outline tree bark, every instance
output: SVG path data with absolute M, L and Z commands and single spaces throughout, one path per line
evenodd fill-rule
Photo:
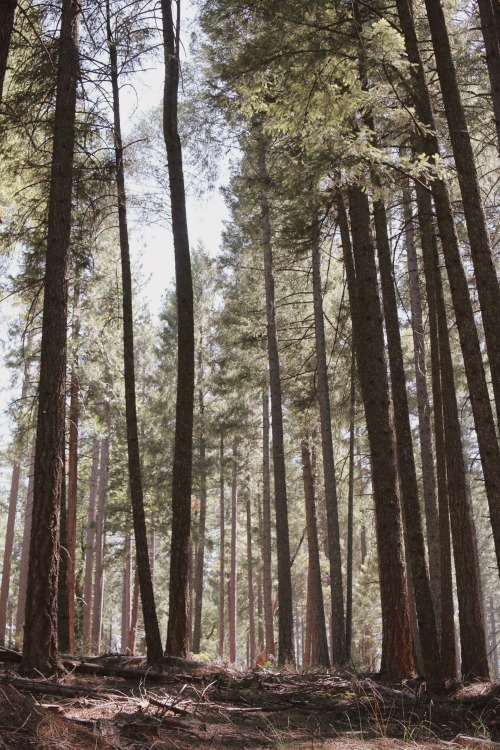
M 252 535 L 251 505 L 249 488 L 250 478 L 248 476 L 247 483 L 246 516 L 247 556 L 247 574 L 248 596 L 248 613 L 249 629 L 248 633 L 249 645 L 249 655 L 248 666 L 251 667 L 255 666 L 256 652 L 255 604 L 255 597 L 253 577 Z
M 121 128 L 118 71 L 117 43 L 113 38 L 108 0 L 107 1 L 107 37 L 110 59 L 111 81 L 113 96 L 115 163 L 122 279 L 123 341 L 126 425 L 128 456 L 128 468 L 137 564 L 146 638 L 147 659 L 150 666 L 160 667 L 162 663 L 163 651 L 156 609 L 148 547 L 139 444 L 135 378 L 132 284 L 127 216 L 127 201 L 126 197 Z
M 420 287 L 411 194 L 408 181 L 403 187 L 403 205 L 405 238 L 409 284 L 411 316 L 413 336 L 415 374 L 419 423 L 419 432 L 425 517 L 426 521 L 426 535 L 429 564 L 429 575 L 437 627 L 439 632 L 441 621 L 441 605 L 439 517 L 437 500 L 436 479 L 434 468 L 434 456 L 431 423 L 431 412 L 428 392 L 426 372 L 427 372 L 424 329 Z
M 274 277 L 269 200 L 267 191 L 268 175 L 264 139 L 260 136 L 258 142 L 258 153 L 259 175 L 261 186 L 260 196 L 261 216 L 261 232 L 264 261 L 264 270 L 270 390 L 271 394 L 272 440 L 273 457 L 278 571 L 278 594 L 279 602 L 278 625 L 278 662 L 281 666 L 295 661 L 293 634 L 293 606 L 290 564 L 290 553 L 286 480 L 280 368 L 276 319 L 276 310 L 274 288 Z
M 12 560 L 16 514 L 18 501 L 21 470 L 21 459 L 18 455 L 14 462 L 12 471 L 8 510 L 3 557 L 2 572 L 0 592 L 0 644 L 5 646 L 5 642 L 7 619 L 7 609 L 9 594 Z M 21 400 L 23 404 L 26 399 L 29 386 L 29 371 L 27 362 L 25 360 L 23 382 L 21 392 Z
M 312 266 L 315 336 L 317 385 L 321 427 L 325 497 L 327 516 L 329 559 L 330 567 L 330 583 L 332 614 L 332 664 L 339 668 L 345 666 L 347 660 L 342 572 L 342 560 L 340 544 L 340 532 L 338 514 L 338 505 L 331 421 L 331 417 L 323 310 L 320 241 L 314 244 L 312 252 Z M 325 658 L 320 645 L 320 659 Z M 326 667 L 325 661 L 320 662 Z
M 205 426 L 205 411 L 204 396 L 202 384 L 202 361 L 200 352 L 199 359 L 200 385 L 198 392 L 198 397 L 200 416 L 199 456 L 200 472 L 200 504 L 198 530 L 194 569 L 194 607 L 192 652 L 200 653 L 201 643 L 202 613 L 203 597 L 203 586 L 205 547 L 207 505 L 206 447 Z
M 67 344 L 66 338 L 67 318 L 67 280 L 70 250 L 72 176 L 75 130 L 76 89 L 79 74 L 78 29 L 79 5 L 73 0 L 63 0 L 62 4 L 52 158 L 48 213 L 47 246 L 44 282 L 44 296 L 35 467 L 32 533 L 31 537 L 23 653 L 23 669 L 37 670 L 43 674 L 52 673 L 60 667 L 57 645 L 57 586 L 59 555 L 59 522 L 60 500 L 65 444 L 65 407 Z
M 439 519 L 438 523 L 440 555 L 440 643 L 444 677 L 450 680 L 456 679 L 457 666 L 453 590 L 448 493 L 446 462 L 445 429 L 443 407 L 439 334 L 435 277 L 433 260 L 436 250 L 436 237 L 433 229 L 431 197 L 428 191 L 421 185 L 417 185 L 417 199 L 421 244 L 423 253 L 431 351 L 431 364 L 436 456 L 436 470 Z
M 181 141 L 178 130 L 178 104 L 180 33 L 180 0 L 177 3 L 177 16 L 175 24 L 172 13 L 172 0 L 161 0 L 165 61 L 164 111 L 163 115 L 164 135 L 167 154 L 175 262 L 178 332 L 178 344 L 176 420 L 172 488 L 172 529 L 170 571 L 169 616 L 166 647 L 167 654 L 186 658 L 189 650 L 188 587 L 189 548 L 191 514 L 194 371 L 194 330 L 193 291 L 186 210 Z
M 96 500 L 97 496 L 99 472 L 99 455 L 102 443 L 96 436 L 93 441 L 89 500 L 85 546 L 85 566 L 84 585 L 83 634 L 83 646 L 84 652 L 91 646 L 91 627 L 93 583 L 95 540 Z
M 381 672 L 391 678 L 405 678 L 415 673 L 405 571 L 401 509 L 397 486 L 396 459 L 390 414 L 388 384 L 385 358 L 381 311 L 378 290 L 374 248 L 370 236 L 370 220 L 367 196 L 356 186 L 348 190 L 352 237 L 352 250 L 343 203 L 339 201 L 339 218 L 348 284 L 358 373 L 365 410 L 370 449 L 378 547 L 380 587 L 382 614 L 382 657 Z
M 218 656 L 223 659 L 224 653 L 225 627 L 225 487 L 224 464 L 224 436 L 221 431 L 219 455 L 220 469 L 219 494 L 220 499 L 219 512 L 220 539 L 219 548 L 219 635 Z
M 71 366 L 69 424 L 68 468 L 66 529 L 66 543 L 67 565 L 66 578 L 68 605 L 68 633 L 69 637 L 68 652 L 74 654 L 75 646 L 75 567 L 76 545 L 78 472 L 78 442 L 79 420 L 79 387 L 78 364 L 78 347 L 79 325 L 78 313 L 80 292 L 80 284 L 78 279 L 75 284 L 73 300 L 73 315 L 71 339 L 74 349 Z
M 104 560 L 105 510 L 107 501 L 109 461 L 109 432 L 102 440 L 98 498 L 98 503 L 96 517 L 95 550 L 95 564 L 93 594 L 91 636 L 92 652 L 99 652 L 102 629 L 102 614 L 104 579 Z
M 19 589 L 16 622 L 16 640 L 20 646 L 22 640 L 22 635 L 25 619 L 26 596 L 29 561 L 29 548 L 32 524 L 33 495 L 34 479 L 35 443 L 33 440 L 31 450 L 29 467 L 27 495 L 24 516 L 24 522 L 21 559 L 19 577 Z
M 130 533 L 126 533 L 124 551 L 125 556 L 124 565 L 123 587 L 122 596 L 122 613 L 121 636 L 121 649 L 122 653 L 126 653 L 128 646 L 128 637 L 130 632 L 131 614 L 131 575 L 132 567 L 131 538 Z
M 232 664 L 236 664 L 237 652 L 237 646 L 236 642 L 237 636 L 236 630 L 237 626 L 237 515 L 238 493 L 238 471 L 236 442 L 233 443 L 232 467 L 231 506 L 231 524 L 229 590 L 228 604 L 229 626 L 229 659 Z
M 310 641 L 310 648 L 308 666 L 321 666 L 329 670 L 330 664 L 322 587 L 317 526 L 315 496 L 315 480 L 312 467 L 311 452 L 308 439 L 303 439 L 301 443 L 301 449 L 307 532 L 309 565 L 308 566 L 308 581 L 310 576 L 311 589 L 308 588 L 308 601 L 310 591 L 314 608 L 313 612 L 314 616 L 310 624 L 308 636 Z M 332 619 L 335 615 L 335 609 L 332 605 Z M 312 609 L 308 603 L 308 613 Z M 332 621 L 333 631 L 335 626 Z
M 353 558 L 354 536 L 354 465 L 355 435 L 356 377 L 355 354 L 354 346 L 352 346 L 351 367 L 350 399 L 349 414 L 349 459 L 348 482 L 348 506 L 347 529 L 346 582 L 346 652 L 349 659 L 351 658 L 353 613 Z
M 3 96 L 3 88 L 7 67 L 7 63 L 11 40 L 14 25 L 15 13 L 17 6 L 17 0 L 3 0 L 0 4 L 0 104 Z
M 269 404 L 269 390 L 267 386 L 263 388 L 262 395 L 263 429 L 263 465 L 262 526 L 262 551 L 263 573 L 263 597 L 264 615 L 265 645 L 266 655 L 275 655 L 272 592 L 272 562 L 271 539 L 271 497 L 270 474 L 270 427 Z

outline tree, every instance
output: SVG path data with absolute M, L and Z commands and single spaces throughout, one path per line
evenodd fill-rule
M 191 507 L 194 382 L 195 377 L 193 291 L 186 210 L 185 193 L 181 142 L 178 130 L 178 92 L 180 69 L 180 0 L 177 3 L 177 16 L 174 24 L 172 0 L 161 0 L 165 64 L 165 79 L 163 125 L 167 153 L 175 263 L 178 330 L 178 366 L 175 441 L 172 486 L 172 525 L 168 629 L 167 634 L 166 653 L 177 656 L 186 656 L 189 649 L 188 610 L 188 580 Z
M 67 321 L 67 279 L 71 222 L 72 173 L 75 134 L 75 115 L 77 82 L 79 73 L 78 30 L 79 5 L 73 0 L 62 0 L 61 25 L 57 74 L 57 86 L 48 217 L 40 373 L 34 484 L 33 517 L 23 651 L 23 669 L 50 673 L 59 667 L 57 640 L 57 586 L 59 543 L 59 515 L 65 443 L 66 329 Z M 47 533 L 39 534 L 42 527 Z
M 15 12 L 17 7 L 17 0 L 4 0 L 0 7 L 0 101 L 1 103 L 6 70 L 11 38 L 14 25 Z

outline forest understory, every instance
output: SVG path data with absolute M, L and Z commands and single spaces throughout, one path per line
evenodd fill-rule
M 85 662 L 63 661 L 68 674 L 56 680 L 28 679 L 16 673 L 15 652 L 3 652 L 0 676 L 0 748 L 10 750 L 69 750 L 127 748 L 135 750 L 176 748 L 180 750 L 202 748 L 269 748 L 303 750 L 343 748 L 382 748 L 397 750 L 404 747 L 433 749 L 444 748 L 500 748 L 500 743 L 493 741 L 500 702 L 500 682 L 481 682 L 451 685 L 444 695 L 430 695 L 421 679 L 399 683 L 383 681 L 376 675 L 312 671 L 299 673 L 261 668 L 239 672 L 218 663 L 167 667 L 163 673 L 147 670 L 140 659 L 114 655 L 97 657 Z

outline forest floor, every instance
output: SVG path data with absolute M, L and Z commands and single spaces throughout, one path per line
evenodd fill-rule
M 170 668 L 161 675 L 132 667 L 122 668 L 115 658 L 93 663 L 100 674 L 80 674 L 80 664 L 58 681 L 28 680 L 17 675 L 13 664 L 0 664 L 0 750 L 187 750 L 216 749 L 239 750 L 401 750 L 405 748 L 440 750 L 463 747 L 500 749 L 500 744 L 490 742 L 490 728 L 500 710 L 500 683 L 483 683 L 453 686 L 444 696 L 430 696 L 419 681 L 401 684 L 381 682 L 373 676 L 314 672 L 296 673 L 264 669 L 237 672 L 217 665 L 183 668 Z

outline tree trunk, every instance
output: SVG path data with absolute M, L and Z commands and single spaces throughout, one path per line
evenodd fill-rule
M 348 189 L 352 236 L 352 251 L 341 201 L 339 216 L 347 275 L 358 373 L 364 405 L 370 448 L 378 546 L 380 587 L 382 615 L 382 657 L 381 672 L 391 678 L 405 678 L 415 673 L 405 572 L 401 510 L 397 486 L 396 460 L 390 413 L 388 385 L 380 304 L 378 290 L 374 248 L 371 241 L 368 197 L 357 186 Z
M 456 231 L 453 220 L 450 195 L 446 183 L 436 178 L 431 184 L 444 256 L 452 297 L 477 435 L 498 565 L 500 571 L 500 454 L 482 359 L 482 355 Z M 420 121 L 428 126 L 425 136 L 415 136 L 415 147 L 419 153 L 424 153 L 432 160 L 439 150 L 431 104 L 417 42 L 411 7 L 409 0 L 397 0 L 397 7 L 409 60 L 411 64 L 412 87 L 417 115 Z M 489 350 L 491 369 L 494 363 Z M 500 379 L 500 368 L 497 374 Z
M 428 392 L 426 372 L 425 332 L 424 328 L 414 226 L 411 194 L 408 182 L 403 186 L 403 202 L 405 239 L 406 243 L 414 353 L 415 374 L 419 423 L 419 432 L 425 516 L 426 520 L 426 533 L 430 582 L 436 620 L 439 632 L 441 623 L 440 580 L 440 558 L 439 515 L 437 502 L 436 479 L 434 469 L 434 456 L 431 423 L 431 412 Z
M 122 293 L 125 401 L 129 480 L 137 563 L 146 638 L 147 658 L 149 665 L 159 667 L 162 662 L 163 653 L 150 567 L 141 470 L 136 399 L 134 348 L 132 285 L 128 229 L 120 113 L 117 44 L 112 35 L 109 4 L 107 0 L 107 37 L 110 59 L 111 80 L 113 96 L 115 161 L 122 278 Z
M 68 652 L 74 654 L 75 646 L 75 567 L 76 545 L 78 472 L 78 441 L 79 419 L 79 403 L 78 348 L 79 325 L 78 312 L 80 292 L 80 284 L 78 279 L 75 284 L 73 300 L 72 343 L 74 349 L 71 367 L 70 390 L 68 464 L 67 504 L 66 525 L 66 543 L 67 565 L 66 578 L 68 605 L 68 633 L 69 637 Z
M 132 565 L 131 542 L 131 537 L 128 532 L 125 538 L 124 553 L 125 554 L 124 569 L 122 599 L 122 613 L 121 636 L 121 652 L 126 653 L 128 645 L 128 638 L 130 630 L 131 608 L 131 573 Z
M 102 616 L 104 573 L 104 543 L 105 527 L 104 523 L 108 489 L 109 451 L 109 433 L 102 439 L 100 470 L 97 513 L 96 518 L 95 549 L 95 563 L 92 616 L 91 636 L 92 652 L 99 652 L 102 628 Z
M 60 531 L 59 536 L 60 544 L 59 548 L 60 552 L 58 578 L 58 622 L 57 626 L 58 634 L 58 648 L 61 653 L 68 653 L 70 646 L 69 617 L 67 577 L 68 567 L 67 538 L 67 523 L 66 480 L 65 466 L 64 465 L 61 489 L 60 516 Z
M 134 583 L 132 601 L 131 617 L 130 630 L 128 640 L 128 646 L 129 652 L 133 655 L 136 651 L 137 635 L 139 611 L 139 599 L 140 591 L 138 570 L 136 564 L 135 568 Z
M 338 668 L 345 666 L 347 659 L 345 636 L 345 626 L 341 552 L 337 494 L 333 446 L 325 335 L 324 327 L 321 273 L 321 258 L 319 240 L 313 247 L 312 256 L 312 266 L 315 336 L 317 387 L 320 413 L 325 496 L 325 503 L 327 514 L 328 540 L 330 571 L 330 583 L 332 614 L 332 664 Z M 325 658 L 320 645 L 320 659 Z M 321 665 L 328 666 L 322 660 Z
M 201 642 L 203 589 L 206 525 L 207 503 L 206 448 L 205 425 L 205 409 L 203 389 L 201 383 L 201 372 L 202 366 L 200 353 L 200 384 L 198 395 L 200 414 L 200 436 L 199 445 L 200 481 L 200 505 L 198 531 L 194 570 L 194 598 L 193 637 L 192 650 L 195 654 L 200 652 Z
M 5 646 L 5 642 L 7 619 L 7 607 L 9 595 L 10 582 L 16 515 L 18 500 L 21 469 L 21 458 L 17 456 L 13 465 L 9 498 L 8 512 L 5 536 L 0 594 L 0 644 Z M 24 403 L 27 397 L 29 385 L 29 372 L 27 360 L 25 361 L 23 382 L 21 392 L 21 402 Z
M 65 407 L 67 344 L 66 338 L 67 320 L 67 279 L 70 250 L 72 175 L 75 134 L 76 87 L 79 74 L 78 29 L 79 5 L 73 0 L 63 0 L 62 4 L 52 158 L 48 213 L 46 262 L 44 281 L 44 296 L 35 467 L 32 531 L 30 549 L 22 668 L 51 674 L 60 667 L 57 643 L 57 587 L 59 556 L 59 519 L 61 488 L 65 447 Z
M 490 643 L 491 645 L 490 649 L 491 661 L 493 669 L 493 679 L 497 680 L 499 676 L 498 663 L 498 645 L 497 640 L 498 636 L 497 632 L 494 601 L 492 595 L 489 598 L 489 606 L 490 632 Z
M 488 678 L 488 668 L 484 630 L 481 613 L 475 551 L 472 533 L 472 523 L 467 495 L 461 436 L 450 346 L 446 316 L 445 304 L 436 247 L 433 247 L 433 279 L 436 297 L 440 349 L 439 353 L 441 369 L 441 387 L 445 432 L 445 447 L 448 493 L 459 612 L 460 635 L 462 662 L 462 673 L 465 679 Z M 424 257 L 424 261 L 428 266 L 432 259 Z
M 22 632 L 25 620 L 26 595 L 29 561 L 29 550 L 32 522 L 34 477 L 35 443 L 33 440 L 31 450 L 29 468 L 27 494 L 24 518 L 24 522 L 21 559 L 19 577 L 19 589 L 16 622 L 16 642 L 20 645 L 22 642 Z
M 225 627 L 225 487 L 224 464 L 224 436 L 221 432 L 220 441 L 220 503 L 219 517 L 220 533 L 219 556 L 219 637 L 218 656 L 223 659 L 224 653 Z
M 439 334 L 435 278 L 433 261 L 436 245 L 436 237 L 433 230 L 431 196 L 423 186 L 417 184 L 417 199 L 421 242 L 423 254 L 431 349 L 431 362 L 434 417 L 434 430 L 436 450 L 436 469 L 439 519 L 438 523 L 440 555 L 440 616 L 441 622 L 440 641 L 444 678 L 451 680 L 456 678 L 457 667 L 453 591 L 448 492 L 446 461 L 445 430 L 443 408 Z
M 266 187 L 268 179 L 264 139 L 259 136 L 258 149 L 259 176 L 261 184 L 260 200 L 261 210 L 261 233 L 264 263 L 269 374 L 271 398 L 272 438 L 278 569 L 278 594 L 279 602 L 278 625 L 278 664 L 294 663 L 293 618 L 288 513 L 283 427 L 281 384 L 275 304 L 273 258 L 271 239 L 270 208 Z
M 310 590 L 308 584 L 308 595 L 310 591 L 315 611 L 310 623 L 308 636 L 311 644 L 309 663 L 312 667 L 321 666 L 328 669 L 330 665 L 322 587 L 316 514 L 314 478 L 309 441 L 306 439 L 301 441 L 301 449 L 307 532 L 309 563 L 308 567 L 311 585 Z M 332 619 L 335 615 L 335 609 L 332 605 Z M 335 634 L 335 625 L 333 621 L 332 627 Z M 311 608 L 308 602 L 308 614 Z
M 500 151 L 500 47 L 495 15 L 494 5 L 499 6 L 499 0 L 477 0 L 479 8 L 482 32 L 485 46 L 486 61 L 490 83 L 493 108 L 497 139 L 497 146 Z
M 405 533 L 420 644 L 425 676 L 432 690 L 444 690 L 445 685 L 442 673 L 438 636 L 427 565 L 416 470 L 415 465 L 406 386 L 406 379 L 400 333 L 398 312 L 391 253 L 387 228 L 387 217 L 383 200 L 374 200 L 374 218 L 379 264 L 392 389 L 393 414 L 396 437 L 396 453 L 401 490 Z
M 17 6 L 17 0 L 3 0 L 0 4 L 0 104 L 2 100 L 4 82 L 7 68 L 7 63 L 10 45 L 14 24 L 15 13 Z
M 271 539 L 271 498 L 270 475 L 270 431 L 269 396 L 267 385 L 262 392 L 263 430 L 263 464 L 262 529 L 262 552 L 263 574 L 263 599 L 264 611 L 265 645 L 266 655 L 275 655 L 272 592 L 272 562 Z
M 233 442 L 233 449 L 232 488 L 231 491 L 231 536 L 229 590 L 228 606 L 229 622 L 229 659 L 232 665 L 236 663 L 236 656 L 237 652 L 236 648 L 237 604 L 237 513 L 238 491 L 238 474 L 236 442 Z
M 102 443 L 96 436 L 93 440 L 89 501 L 86 534 L 85 551 L 85 560 L 83 624 L 83 646 L 84 652 L 91 646 L 91 625 L 94 563 L 95 539 L 96 503 L 98 486 L 99 468 L 99 454 Z
M 349 413 L 349 459 L 348 482 L 348 506 L 347 529 L 346 582 L 346 652 L 349 659 L 351 659 L 353 612 L 353 569 L 354 525 L 354 466 L 355 434 L 356 378 L 355 355 L 354 347 L 353 345 L 351 360 L 350 404 Z
M 170 573 L 169 612 L 166 653 L 185 658 L 189 650 L 188 607 L 188 579 L 192 478 L 193 403 L 194 397 L 194 332 L 193 291 L 186 211 L 181 141 L 179 136 L 177 112 L 178 102 L 180 34 L 180 0 L 177 3 L 177 17 L 174 25 L 171 0 L 161 0 L 166 74 L 165 78 L 163 123 L 168 165 L 173 239 L 174 244 L 178 331 L 178 365 L 175 438 L 172 489 L 172 527 Z
M 251 507 L 249 488 L 250 478 L 248 476 L 247 483 L 246 518 L 247 550 L 247 573 L 248 595 L 249 639 L 249 655 L 248 666 L 251 667 L 255 666 L 256 652 L 255 604 L 255 599 L 253 577 L 252 539 L 252 530 Z

